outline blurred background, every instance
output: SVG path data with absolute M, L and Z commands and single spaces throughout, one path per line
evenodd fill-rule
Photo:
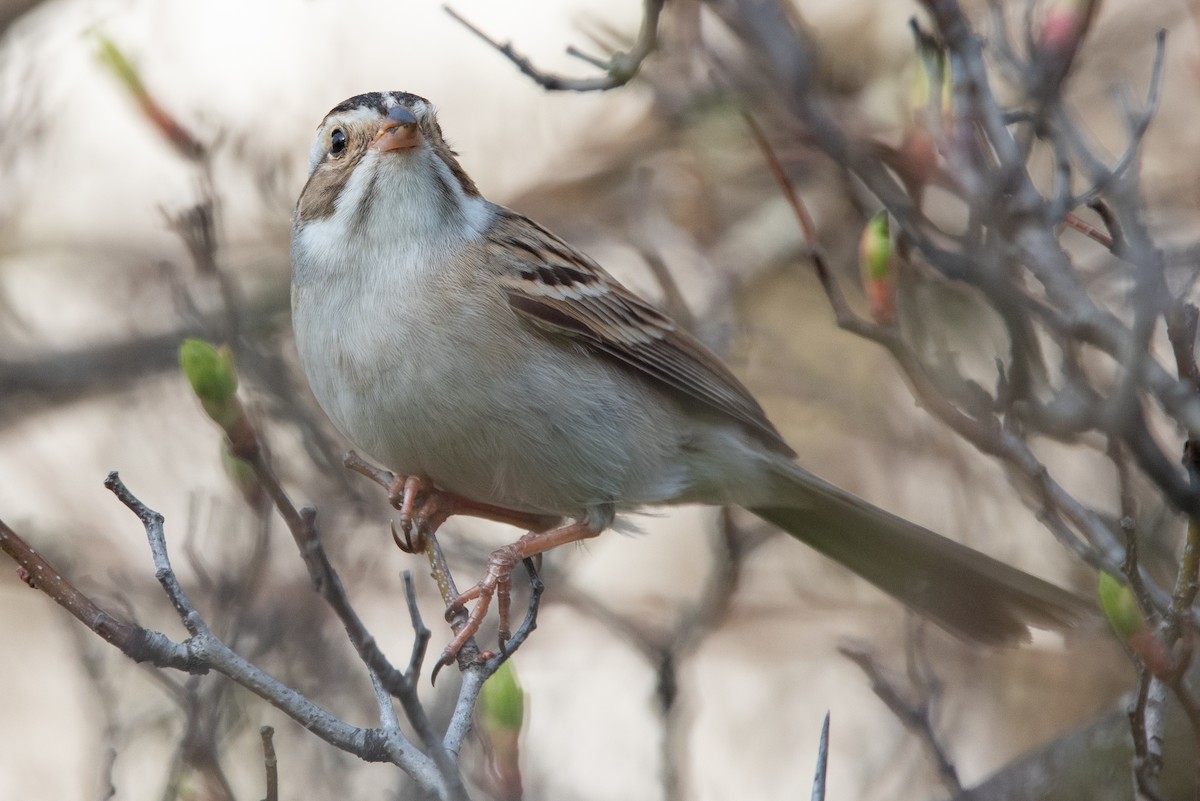
M 731 362 L 811 470 L 883 507 L 1086 595 L 1094 581 L 1051 539 L 993 463 L 948 435 L 916 406 L 884 353 L 838 330 L 805 256 L 800 230 L 737 109 L 739 55 L 717 23 L 690 3 L 669 4 L 662 49 L 629 86 L 604 93 L 546 93 L 433 2 L 0 0 L 0 515 L 103 604 L 181 639 L 185 634 L 156 584 L 142 526 L 100 484 L 113 468 L 146 503 L 164 514 L 175 564 L 206 619 L 243 654 L 351 723 L 374 725 L 371 685 L 333 617 L 315 596 L 283 526 L 243 497 L 222 466 L 219 432 L 205 418 L 177 369 L 177 344 L 190 334 L 231 343 L 247 399 L 294 501 L 319 507 L 327 545 L 362 615 L 388 653 L 401 662 L 412 640 L 398 575 L 413 570 L 435 649 L 449 637 L 424 561 L 392 546 L 385 494 L 339 466 L 345 444 L 319 413 L 297 367 L 288 321 L 288 216 L 303 183 L 310 138 L 329 107 L 364 90 L 404 89 L 432 99 L 464 166 L 489 198 L 528 214 L 594 257 L 629 286 L 667 305 Z M 854 643 L 904 686 L 914 628 L 897 603 L 748 516 L 708 509 L 652 510 L 598 540 L 548 555 L 540 627 L 513 661 L 527 696 L 519 763 L 527 799 L 799 798 L 809 791 L 822 715 L 832 711 L 830 797 L 938 797 L 948 792 L 923 747 L 872 692 L 869 679 L 838 648 Z M 262 796 L 259 725 L 275 725 L 284 797 L 409 797 L 400 773 L 337 753 L 258 700 L 214 676 L 189 679 L 132 664 L 20 581 L 11 565 L 0 571 L 0 798 L 209 798 Z M 1111 709 L 1134 680 L 1119 648 L 1101 631 L 1043 635 L 1019 651 L 978 651 L 933 630 L 917 635 L 936 690 L 935 720 L 962 781 L 971 785 L 1023 752 Z M 1071 84 L 1070 101 L 1114 155 L 1124 146 L 1113 100 L 1119 87 L 1143 94 L 1158 27 L 1170 30 L 1163 99 L 1146 144 L 1142 173 L 1152 226 L 1166 240 L 1185 236 L 1198 206 L 1196 17 L 1187 2 L 1105 2 Z M 797 0 L 796 9 L 819 46 L 825 100 L 851 131 L 896 144 L 908 123 L 917 62 L 908 21 L 919 9 L 906 0 Z M 631 47 L 642 13 L 636 0 L 454 0 L 455 11 L 550 72 L 589 77 L 596 69 L 564 53 L 567 44 L 600 55 Z M 772 140 L 810 208 L 831 262 L 855 288 L 858 232 L 874 208 L 837 168 L 777 130 Z M 453 519 L 443 536 L 462 584 L 513 531 Z M 1114 492 L 1083 460 L 1048 453 L 1072 488 L 1092 499 Z M 494 787 L 483 737 L 470 741 L 471 776 Z M 433 709 L 453 699 L 453 676 L 424 690 Z M 987 331 L 972 358 L 990 358 Z

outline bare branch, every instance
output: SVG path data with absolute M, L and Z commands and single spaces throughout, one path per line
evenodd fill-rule
M 374 680 L 378 681 L 401 703 L 406 715 L 443 778 L 449 783 L 453 795 L 465 793 L 455 762 L 442 746 L 442 740 L 435 731 L 416 693 L 417 672 L 407 675 L 396 669 L 384 654 L 353 608 L 343 586 L 322 545 L 316 522 L 316 510 L 310 507 L 297 511 L 260 448 L 255 448 L 249 461 L 256 475 L 287 525 L 307 568 L 315 589 L 337 614 L 360 658 L 368 667 Z M 414 643 L 414 656 L 418 652 Z
M 166 547 L 162 516 L 148 507 L 133 495 L 114 471 L 104 483 L 142 521 L 149 541 L 158 579 L 186 627 L 193 634 L 184 645 L 190 660 L 201 666 L 220 672 L 278 708 L 331 744 L 369 761 L 380 761 L 388 759 L 381 749 L 382 740 L 378 731 L 362 729 L 343 723 L 296 692 L 275 680 L 230 650 L 209 628 L 187 599 L 170 565 Z M 410 766 L 415 774 L 430 775 L 431 761 L 427 766 L 417 760 Z
M 916 688 L 921 695 L 919 699 L 910 699 L 884 674 L 869 649 L 861 645 L 842 645 L 837 650 L 861 669 L 871 682 L 871 689 L 908 730 L 918 735 L 934 762 L 940 778 L 948 791 L 954 795 L 961 793 L 963 788 L 954 765 L 947 755 L 935 731 L 931 716 L 931 695 L 926 688 Z
M 279 801 L 277 760 L 273 741 L 274 729 L 269 726 L 262 726 L 259 731 L 262 740 L 264 756 L 264 765 L 266 776 L 266 794 L 263 801 Z
M 815 772 L 811 797 L 812 801 L 824 801 L 826 797 L 826 783 L 829 753 L 829 739 L 830 713 L 827 711 L 824 717 L 818 745 L 817 763 Z
M 202 666 L 193 664 L 183 646 L 173 642 L 162 633 L 131 624 L 103 610 L 75 586 L 43 556 L 30 546 L 10 527 L 0 520 L 0 548 L 16 562 L 22 579 L 31 587 L 42 591 L 100 637 L 116 647 L 136 662 L 150 662 L 160 667 L 172 667 L 189 672 L 203 672 Z
M 666 0 L 644 0 L 643 17 L 637 40 L 633 48 L 627 53 L 615 53 L 607 61 L 586 55 L 574 47 L 567 48 L 569 54 L 604 70 L 606 74 L 602 77 L 585 79 L 574 79 L 545 72 L 534 66 L 531 60 L 516 51 L 511 42 L 501 44 L 470 22 L 449 6 L 443 6 L 444 10 L 457 21 L 510 60 L 524 74 L 545 89 L 552 91 L 604 91 L 623 86 L 636 77 L 645 59 L 656 49 L 658 41 L 658 22 Z

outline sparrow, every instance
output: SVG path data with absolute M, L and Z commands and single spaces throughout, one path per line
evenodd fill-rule
M 1029 627 L 1062 628 L 1079 619 L 1084 603 L 1064 590 L 871 505 L 806 471 L 748 390 L 714 353 L 660 310 L 631 292 L 588 257 L 534 221 L 484 198 L 444 138 L 433 104 L 413 94 L 397 91 L 361 94 L 336 105 L 322 120 L 310 153 L 308 178 L 294 210 L 291 234 L 293 327 L 301 364 L 320 407 L 350 442 L 407 478 L 396 492 L 403 519 L 416 508 L 418 523 L 432 530 L 451 513 L 475 514 L 525 526 L 529 533 L 492 554 L 484 579 L 451 602 L 452 609 L 476 604 L 439 664 L 448 664 L 482 621 L 495 595 L 504 643 L 507 630 L 509 576 L 518 562 L 558 546 L 600 535 L 619 514 L 650 506 L 697 503 L 741 506 L 843 565 L 960 638 L 990 645 L 1027 640 Z

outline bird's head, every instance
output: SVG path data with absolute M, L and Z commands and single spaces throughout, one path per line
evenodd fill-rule
M 323 119 L 310 152 L 308 179 L 298 201 L 294 217 L 296 228 L 327 219 L 344 232 L 361 231 L 373 218 L 400 233 L 406 228 L 431 228 L 443 224 L 469 223 L 470 207 L 482 201 L 476 187 L 443 137 L 433 104 L 417 95 L 397 91 L 361 94 L 336 105 Z

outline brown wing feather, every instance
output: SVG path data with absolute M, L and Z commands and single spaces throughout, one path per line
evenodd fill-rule
M 503 275 L 510 305 L 518 314 L 541 329 L 574 339 L 660 382 L 664 386 L 750 427 L 770 447 L 788 455 L 795 455 L 763 413 L 760 405 L 714 353 L 685 331 L 679 329 L 671 319 L 621 285 L 592 260 L 528 219 L 506 209 L 498 209 L 490 237 L 495 257 L 510 267 Z

